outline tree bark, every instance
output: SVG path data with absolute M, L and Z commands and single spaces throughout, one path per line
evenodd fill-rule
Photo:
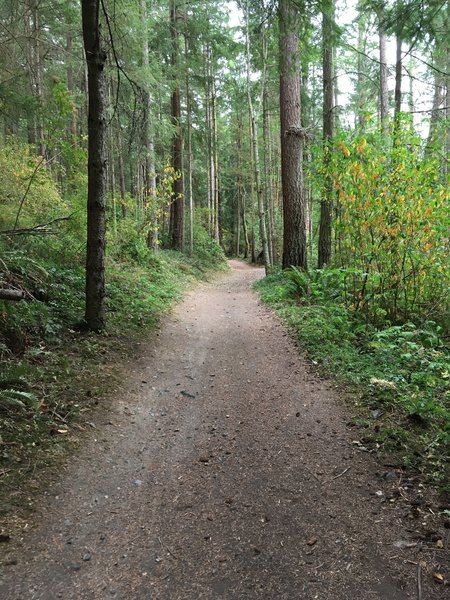
M 126 190 L 125 173 L 123 158 L 122 136 L 120 130 L 120 124 L 117 118 L 117 134 L 116 138 L 118 159 L 119 179 L 119 183 L 121 204 L 121 208 L 122 218 L 126 218 L 127 216 Z
M 76 145 L 77 131 L 77 111 L 75 101 L 75 86 L 73 65 L 73 61 L 72 57 L 73 53 L 73 32 L 71 28 L 67 31 L 66 38 L 67 70 L 67 88 L 72 102 L 71 111 L 71 115 L 69 127 L 69 131 L 72 143 Z
M 415 109 L 414 86 L 414 78 L 413 74 L 414 70 L 414 58 L 410 57 L 408 68 L 409 78 L 409 84 L 408 105 L 409 113 L 413 114 Z
M 399 34 L 397 34 L 396 39 L 396 56 L 395 79 L 394 109 L 394 144 L 396 143 L 399 125 L 399 116 L 401 111 L 402 97 L 402 40 Z
M 443 169 L 444 181 L 448 180 L 448 176 L 450 172 L 450 75 L 449 71 L 450 57 L 449 24 L 450 26 L 450 7 L 447 3 L 447 14 L 445 23 L 446 41 L 445 53 L 446 69 L 445 68 L 446 73 L 444 81 L 445 85 L 445 116 L 447 127 L 446 125 L 443 153 Z
M 171 63 L 172 69 L 173 85 L 171 101 L 171 106 L 172 122 L 174 130 L 172 141 L 172 165 L 176 175 L 172 189 L 171 220 L 171 245 L 175 250 L 183 251 L 184 243 L 184 205 L 183 182 L 183 167 L 181 113 L 181 100 L 179 83 L 177 81 L 179 61 L 178 62 L 179 46 L 178 22 L 179 18 L 177 0 L 171 0 L 170 5 L 170 24 L 172 48 Z
M 220 240 L 220 231 L 219 227 L 220 207 L 219 182 L 218 153 L 218 144 L 217 121 L 217 98 L 214 79 L 212 72 L 211 73 L 211 125 L 212 147 L 212 155 L 213 175 L 212 179 L 213 185 L 213 213 L 214 217 L 213 222 L 213 228 L 214 238 L 219 244 Z
M 187 137 L 187 154 L 186 158 L 187 166 L 187 181 L 186 192 L 189 211 L 189 255 L 192 256 L 194 249 L 194 211 L 193 188 L 193 170 L 192 166 L 193 162 L 192 145 L 192 105 L 190 81 L 190 70 L 188 66 L 186 68 L 186 78 L 185 82 L 186 88 L 186 115 Z M 187 30 L 187 14 L 186 12 L 185 21 L 186 30 L 185 33 L 185 59 L 187 65 L 190 57 L 190 41 L 189 34 Z M 187 10 L 185 5 L 185 11 Z
M 334 98 L 333 89 L 333 53 L 332 28 L 333 0 L 324 0 L 322 17 L 323 71 L 323 145 L 325 176 L 323 196 L 321 201 L 318 248 L 318 267 L 322 268 L 330 263 L 332 243 L 332 221 L 333 199 L 333 181 L 330 173 L 333 131 L 333 102 Z
M 22 290 L 8 289 L 4 288 L 0 288 L 0 300 L 9 301 L 19 301 L 25 299 L 26 295 Z
M 388 132 L 388 118 L 389 114 L 388 93 L 388 78 L 387 55 L 386 45 L 387 41 L 386 35 L 380 24 L 379 27 L 379 49 L 380 71 L 380 84 L 379 91 L 380 113 L 380 122 L 382 131 L 386 135 Z
M 440 108 L 445 98 L 445 89 L 443 84 L 442 77 L 439 73 L 435 72 L 434 77 L 434 88 L 433 101 L 430 120 L 429 131 L 427 142 L 427 153 L 430 154 L 432 150 L 432 147 L 436 140 L 436 135 L 439 127 L 438 126 L 441 120 L 441 112 Z
M 272 153 L 272 143 L 270 127 L 269 98 L 268 87 L 266 77 L 263 77 L 263 90 L 262 94 L 263 114 L 263 135 L 264 157 L 264 172 L 265 204 L 268 215 L 267 223 L 268 225 L 268 238 L 270 262 L 272 265 L 276 263 L 275 249 L 275 235 L 274 202 L 274 195 Z
M 237 157 L 238 163 L 237 186 L 240 191 L 239 197 L 240 201 L 240 213 L 242 220 L 244 243 L 244 259 L 247 259 L 249 254 L 249 240 L 246 216 L 246 193 L 244 185 L 243 177 L 242 154 L 242 135 L 243 127 L 241 114 L 237 113 Z M 240 224 L 238 220 L 238 229 L 240 228 Z
M 358 27 L 358 44 L 357 67 L 356 100 L 355 128 L 359 130 L 359 133 L 363 133 L 366 127 L 367 119 L 367 103 L 368 99 L 367 94 L 367 75 L 365 55 L 366 51 L 367 25 L 365 14 L 360 12 L 357 19 Z
M 262 247 L 263 259 L 266 275 L 270 266 L 270 259 L 268 246 L 265 213 L 263 190 L 261 181 L 259 159 L 259 153 L 258 136 L 255 116 L 253 106 L 251 91 L 250 56 L 249 19 L 248 3 L 247 2 L 246 17 L 246 44 L 247 66 L 247 94 L 250 123 L 250 129 L 252 149 L 252 157 L 254 184 L 256 188 L 259 220 L 259 229 Z
M 209 45 L 205 44 L 203 48 L 203 71 L 205 90 L 205 126 L 206 148 L 206 162 L 207 184 L 207 197 L 208 219 L 208 231 L 211 236 L 214 236 L 214 225 L 215 221 L 214 210 L 214 183 L 215 179 L 214 174 L 213 149 L 212 117 L 211 114 L 211 80 L 210 69 L 211 57 Z
M 36 106 L 33 115 L 29 117 L 28 130 L 28 140 L 30 144 L 35 144 L 38 154 L 43 156 L 45 152 L 44 139 L 44 129 L 42 121 L 42 66 L 40 44 L 40 25 L 38 4 L 38 0 L 25 0 L 25 27 L 27 39 L 27 67 L 30 81 L 31 93 L 35 101 Z
M 142 28 L 142 63 L 144 74 L 144 83 L 142 87 L 143 111 L 143 125 L 144 173 L 143 181 L 144 197 L 145 203 L 149 200 L 154 201 L 156 184 L 155 177 L 155 159 L 154 144 L 151 123 L 151 98 L 148 81 L 146 79 L 149 75 L 149 58 L 148 35 L 148 27 L 147 22 L 148 18 L 147 9 L 147 0 L 140 0 L 140 12 Z
M 300 72 L 298 26 L 299 17 L 297 5 L 293 0 L 279 0 L 279 12 L 280 88 L 281 159 L 284 237 L 283 242 L 283 268 L 294 266 L 307 270 L 307 254 L 302 163 L 304 140 L 301 134 L 300 108 Z
M 334 43 L 332 53 L 333 51 L 333 82 L 334 104 L 334 111 L 333 109 L 334 117 L 334 127 L 335 131 L 338 131 L 340 126 L 340 116 L 339 95 L 338 78 L 338 74 L 336 66 L 337 65 L 336 54 L 337 54 L 336 47 Z
M 238 258 L 240 254 L 240 222 L 241 192 L 239 185 L 236 186 L 235 205 L 235 254 Z
M 99 12 L 100 0 L 81 0 L 84 45 L 88 74 L 88 94 L 89 98 L 88 125 L 88 182 L 86 280 L 86 300 L 85 321 L 90 330 L 100 332 L 105 326 L 105 286 L 106 208 L 107 138 L 106 115 L 106 85 L 105 70 L 106 54 L 101 45 L 99 21 Z

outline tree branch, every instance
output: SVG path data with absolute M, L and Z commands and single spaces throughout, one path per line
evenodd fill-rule
M 56 218 L 44 224 L 39 224 L 29 228 L 13 229 L 0 231 L 0 235 L 44 235 L 54 233 L 49 227 L 51 225 L 62 221 L 66 221 L 70 219 L 71 215 L 68 216 Z

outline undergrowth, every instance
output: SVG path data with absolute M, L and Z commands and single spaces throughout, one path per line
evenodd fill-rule
M 28 503 L 30 487 L 39 487 L 43 467 L 57 464 L 60 456 L 66 456 L 67 441 L 77 443 L 87 426 L 87 415 L 100 400 L 120 382 L 127 364 L 141 354 L 140 343 L 161 317 L 193 282 L 207 278 L 214 271 L 226 269 L 223 251 L 202 231 L 197 229 L 194 255 L 190 257 L 171 251 L 151 252 L 139 236 L 127 235 L 123 245 L 111 244 L 107 264 L 107 295 L 108 327 L 103 335 L 89 334 L 78 327 L 84 311 L 84 248 L 75 243 L 69 224 L 55 239 L 27 238 L 15 243 L 2 242 L 0 249 L 3 263 L 9 267 L 7 273 L 34 297 L 12 303 L 0 302 L 0 516 Z
M 450 353 L 445 341 L 445 333 L 437 323 L 430 321 L 395 324 L 374 325 L 348 307 L 342 295 L 345 286 L 341 284 L 346 275 L 344 270 L 330 269 L 306 274 L 293 269 L 283 272 L 277 271 L 256 284 L 264 302 L 270 305 L 292 328 L 311 359 L 328 375 L 334 376 L 352 387 L 357 394 L 359 408 L 356 422 L 366 430 L 365 439 L 371 441 L 374 448 L 395 452 L 404 465 L 418 469 L 437 486 L 448 491 L 450 479 L 448 450 L 450 446 Z

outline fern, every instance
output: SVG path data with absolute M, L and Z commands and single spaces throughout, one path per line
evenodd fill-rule
M 300 270 L 297 266 L 292 266 L 285 271 L 285 275 L 294 283 L 297 289 L 297 292 L 304 296 L 310 295 L 311 287 L 311 279 L 309 274 L 305 271 Z
M 4 390 L 0 390 L 0 409 L 15 408 L 25 409 L 30 408 L 36 409 L 38 400 L 36 396 L 32 392 L 28 392 L 12 389 L 8 389 Z

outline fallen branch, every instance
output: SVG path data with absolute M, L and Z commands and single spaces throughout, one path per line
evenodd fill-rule
M 0 288 L 0 300 L 11 301 L 19 301 L 23 299 L 25 299 L 26 295 L 24 291 L 21 290 L 11 289 Z
M 0 235 L 9 235 L 7 236 L 16 235 L 48 235 L 54 233 L 50 226 L 55 223 L 69 220 L 71 217 L 71 215 L 68 216 L 56 218 L 44 224 L 39 224 L 29 228 L 13 229 L 0 231 Z
M 421 562 L 418 563 L 417 572 L 417 600 L 422 600 L 422 567 Z
M 179 560 L 177 556 L 173 553 L 167 545 L 163 544 L 163 543 L 160 537 L 158 537 L 158 540 L 160 544 L 162 549 L 167 551 L 174 559 Z
M 347 473 L 350 469 L 351 467 L 349 466 L 343 471 L 329 480 L 323 483 L 330 483 L 330 482 L 335 480 L 341 477 Z

